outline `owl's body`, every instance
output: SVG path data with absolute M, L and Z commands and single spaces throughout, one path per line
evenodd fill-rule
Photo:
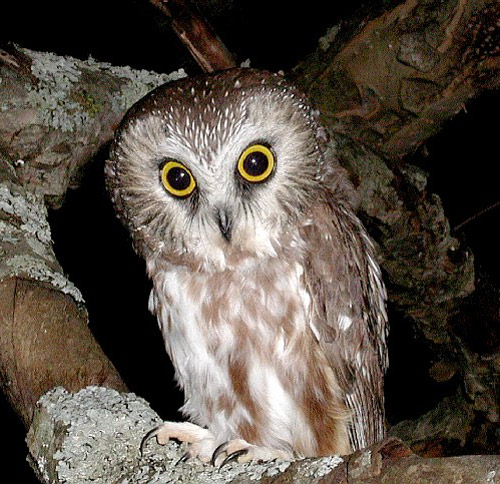
M 303 95 L 279 76 L 248 69 L 236 69 L 214 75 L 182 81 L 160 87 L 132 108 L 119 129 L 107 167 L 108 185 L 120 218 L 130 228 L 136 249 L 146 260 L 148 273 L 154 283 L 149 308 L 157 315 L 168 352 L 185 395 L 184 414 L 196 425 L 167 423 L 155 433 L 160 442 L 176 437 L 193 443 L 192 454 L 207 460 L 218 446 L 226 441 L 238 443 L 226 451 L 244 448 L 250 459 L 347 453 L 384 437 L 382 380 L 386 365 L 385 334 L 386 330 L 385 293 L 370 241 L 352 209 L 352 192 L 343 172 L 326 149 L 325 134 Z

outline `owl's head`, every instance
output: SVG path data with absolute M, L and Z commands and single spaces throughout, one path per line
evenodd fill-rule
M 106 167 L 107 184 L 119 216 L 131 232 L 136 250 L 147 259 L 160 256 L 177 264 L 224 267 L 236 260 L 259 257 L 273 257 L 285 240 L 291 241 L 298 220 L 305 217 L 313 204 L 324 196 L 326 171 L 324 164 L 325 135 L 305 97 L 279 75 L 250 69 L 231 69 L 217 74 L 185 79 L 164 85 L 154 90 L 130 109 L 118 129 Z

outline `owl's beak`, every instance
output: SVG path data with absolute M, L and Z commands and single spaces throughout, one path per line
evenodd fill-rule
M 218 209 L 216 212 L 216 216 L 218 224 L 220 230 L 222 235 L 227 242 L 230 242 L 231 237 L 232 223 L 232 219 L 228 212 L 224 209 Z

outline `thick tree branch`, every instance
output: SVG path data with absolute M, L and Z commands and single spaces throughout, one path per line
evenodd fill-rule
M 328 48 L 319 50 L 295 69 L 294 75 L 314 99 L 335 132 L 345 134 L 395 161 L 412 152 L 441 129 L 443 124 L 463 108 L 465 104 L 486 89 L 497 89 L 500 85 L 500 6 L 496 0 L 454 0 L 423 2 L 408 0 L 396 8 L 375 19 L 358 19 L 342 26 Z
M 115 126 L 128 107 L 154 86 L 167 81 L 170 77 L 116 68 L 90 60 L 86 62 L 23 50 L 13 47 L 0 52 L 0 102 L 1 106 L 0 127 L 0 285 L 0 385 L 26 426 L 30 424 L 35 403 L 42 394 L 59 384 L 73 391 L 93 383 L 123 390 L 126 386 L 87 328 L 87 315 L 80 292 L 66 278 L 53 253 L 45 201 L 54 206 L 60 205 L 66 191 L 77 179 L 79 169 L 111 138 Z
M 1 105 L 0 128 L 0 151 L 13 167 L 22 185 L 29 190 L 42 195 L 51 206 L 59 206 L 67 189 L 73 185 L 77 185 L 79 171 L 111 138 L 115 128 L 128 108 L 153 88 L 168 81 L 186 75 L 181 71 L 169 75 L 143 71 L 135 71 L 127 67 L 116 67 L 90 59 L 85 61 L 12 47 L 6 50 L 0 50 L 0 95 Z
M 27 428 L 30 424 L 35 404 L 40 396 L 55 386 L 62 385 L 71 390 L 77 390 L 91 384 L 99 384 L 122 390 L 127 388 L 116 371 L 92 336 L 87 326 L 87 315 L 80 292 L 67 280 L 52 251 L 50 232 L 46 219 L 46 210 L 41 197 L 25 191 L 18 183 L 15 176 L 4 160 L 0 160 L 0 278 L 0 385 Z
M 109 389 L 93 387 L 72 394 L 58 388 L 44 396 L 39 403 L 33 425 L 27 438 L 32 462 L 43 482 L 64 482 L 68 484 L 84 484 L 88 482 L 132 482 L 136 484 L 179 482 L 189 482 L 193 484 L 230 482 L 239 484 L 257 482 L 265 484 L 282 482 L 338 484 L 349 482 L 360 484 L 380 484 L 385 483 L 414 484 L 416 475 L 420 481 L 425 477 L 426 482 L 481 482 L 500 483 L 500 456 L 470 456 L 442 459 L 424 459 L 414 454 L 397 439 L 389 439 L 346 457 L 335 456 L 304 460 L 245 464 L 229 464 L 219 469 L 196 460 L 182 461 L 185 448 L 172 441 L 164 447 L 153 442 L 147 444 L 144 455 L 139 454 L 140 438 L 151 428 L 160 423 L 160 419 L 143 400 L 132 394 L 121 394 Z

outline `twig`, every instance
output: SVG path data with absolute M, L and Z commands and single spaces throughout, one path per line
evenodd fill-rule
M 213 29 L 196 8 L 189 0 L 151 0 L 151 3 L 171 19 L 171 26 L 180 39 L 185 44 L 196 61 L 205 72 L 210 72 L 227 69 L 237 65 L 235 59 Z
M 471 222 L 472 222 L 486 213 L 500 206 L 500 201 L 498 201 L 493 204 L 480 211 L 468 218 L 463 221 L 454 227 L 453 231 L 457 231 L 459 230 L 463 227 Z

